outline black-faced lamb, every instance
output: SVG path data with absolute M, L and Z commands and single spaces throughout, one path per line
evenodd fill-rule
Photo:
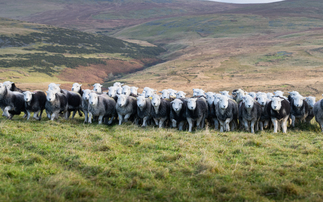
M 25 103 L 25 108 L 27 112 L 27 119 L 28 121 L 32 112 L 34 113 L 33 119 L 34 118 L 40 121 L 42 116 L 43 111 L 45 108 L 46 99 L 46 95 L 44 92 L 40 91 L 31 92 L 29 91 L 25 91 L 24 93 L 23 91 Z
M 118 98 L 116 105 L 116 110 L 118 114 L 119 121 L 119 125 L 121 125 L 124 121 L 127 122 L 130 118 L 135 119 L 137 115 L 137 103 L 136 98 L 135 98 L 131 96 L 122 95 L 118 95 L 117 94 Z
M 24 95 L 20 92 L 16 91 L 10 91 L 6 86 L 1 83 L 0 84 L 0 101 L 1 107 L 3 111 L 3 115 L 10 119 L 15 115 L 17 115 L 21 114 L 21 112 L 27 113 L 25 109 L 24 99 Z
M 152 109 L 151 100 L 150 98 L 146 98 L 143 96 L 138 96 L 137 99 L 137 115 L 138 121 L 142 121 L 142 127 L 146 127 L 148 122 L 151 120 L 151 111 Z
M 300 123 L 305 122 L 305 120 L 308 115 L 308 111 L 309 111 L 307 102 L 306 102 L 305 98 L 298 94 L 298 95 L 293 96 L 290 103 L 291 109 L 290 116 L 292 120 L 292 127 L 295 127 L 295 123 L 298 119 Z
M 186 118 L 189 125 L 189 132 L 192 132 L 193 124 L 195 120 L 197 129 L 201 129 L 204 128 L 205 122 L 205 118 L 207 117 L 208 113 L 208 106 L 206 100 L 203 98 L 189 98 L 187 101 L 186 114 Z
M 259 120 L 261 116 L 261 107 L 259 103 L 255 101 L 256 100 L 252 97 L 248 95 L 246 96 L 245 96 L 242 102 L 241 107 L 239 107 L 239 118 L 247 131 L 251 131 L 251 133 L 255 133 L 255 128 L 257 128 L 257 125 Z
M 267 112 L 269 115 L 274 126 L 274 133 L 277 133 L 281 126 L 283 133 L 286 133 L 287 131 L 287 121 L 290 115 L 290 103 L 285 99 L 281 97 L 273 97 L 269 103 L 268 104 Z
M 103 121 L 108 124 L 112 124 L 116 111 L 116 104 L 115 100 L 111 98 L 107 95 L 106 94 L 102 94 L 100 95 L 94 92 L 93 92 L 89 94 L 89 99 L 88 112 L 89 114 L 88 123 L 92 123 L 92 117 L 98 117 L 98 124 L 102 124 Z
M 61 112 L 62 112 L 66 120 L 67 118 L 68 120 L 68 103 L 66 95 L 59 92 L 58 93 L 54 91 L 46 91 L 47 93 L 46 99 L 47 98 L 45 105 L 45 108 L 48 118 L 53 121 L 55 118 L 58 119 L 60 111 Z
M 172 123 L 172 127 L 175 128 L 177 127 L 177 123 L 178 125 L 178 129 L 183 131 L 185 123 L 187 122 L 186 115 L 187 101 L 183 99 L 176 99 L 172 101 L 171 100 L 170 116 L 170 120 Z
M 158 128 L 162 128 L 164 124 L 164 122 L 168 120 L 169 119 L 170 109 L 170 103 L 168 100 L 159 98 L 159 95 L 154 94 L 151 101 L 152 105 L 152 108 L 151 115 L 156 125 L 160 127 Z
M 220 132 L 227 131 L 233 130 L 238 126 L 237 120 L 238 118 L 238 106 L 237 102 L 231 99 L 226 96 L 221 95 L 218 99 L 219 99 L 216 105 L 215 106 L 216 115 L 218 120 L 220 124 Z

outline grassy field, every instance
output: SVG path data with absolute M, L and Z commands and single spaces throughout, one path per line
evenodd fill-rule
M 323 201 L 323 163 L 322 156 L 323 138 L 316 123 L 312 125 L 302 125 L 295 129 L 289 130 L 287 134 L 273 134 L 271 130 L 254 134 L 243 132 L 220 133 L 212 129 L 208 129 L 191 133 L 178 131 L 174 129 L 141 128 L 137 126 L 129 124 L 109 126 L 93 124 L 83 124 L 83 119 L 50 121 L 45 118 L 40 122 L 35 120 L 27 121 L 20 116 L 10 121 L 0 117 L 0 201 L 7 201 L 191 201 L 284 201 L 288 200 L 305 201 Z

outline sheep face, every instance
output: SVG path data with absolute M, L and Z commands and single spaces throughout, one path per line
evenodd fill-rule
M 60 92 L 60 86 L 59 88 L 60 84 L 50 83 L 48 86 L 48 91 L 54 91 L 56 93 Z
M 164 99 L 169 99 L 170 98 L 170 94 L 169 90 L 164 89 L 166 90 L 164 90 L 159 92 L 163 94 L 160 96 Z
M 74 83 L 71 90 L 75 92 L 79 92 L 81 88 L 82 84 L 76 83 Z
M 229 91 L 220 91 L 221 95 L 229 96 Z
M 156 90 L 152 89 L 147 89 L 145 92 L 145 96 L 146 98 L 150 97 L 154 97 L 152 96 L 156 94 Z
M 86 89 L 84 90 L 83 91 L 83 96 L 82 96 L 84 100 L 88 101 L 89 99 L 89 95 L 90 97 L 91 90 L 87 89 Z
M 0 83 L 0 94 L 3 95 L 6 87 L 3 83 Z
M 182 91 L 180 91 L 176 93 L 176 98 L 185 98 L 186 93 Z
M 176 112 L 178 112 L 182 109 L 182 105 L 183 103 L 180 99 L 176 99 L 171 102 L 173 110 Z
M 244 97 L 243 103 L 245 104 L 245 108 L 248 109 L 252 109 L 252 108 L 254 104 L 254 98 L 252 98 L 252 97 L 248 95 Z
M 189 100 L 188 98 L 187 105 L 188 109 L 191 110 L 195 110 L 196 106 L 196 102 L 197 98 L 190 98 Z
M 295 91 L 290 91 L 292 92 L 288 92 L 292 98 L 297 97 L 295 96 L 300 95 L 299 92 Z
M 127 97 L 129 96 L 123 95 L 117 95 L 118 97 L 117 104 L 121 107 L 122 107 L 126 105 Z
M 143 108 L 145 106 L 146 102 L 145 98 L 146 99 L 144 96 L 138 96 L 137 99 L 137 105 L 139 108 Z
M 255 92 L 249 92 L 248 95 L 255 99 L 257 96 Z
M 265 106 L 267 102 L 267 98 L 266 94 L 261 94 L 257 96 L 257 101 L 261 106 Z
M 193 96 L 203 96 L 204 95 L 204 91 L 201 89 L 193 89 Z
M 267 93 L 266 96 L 267 94 L 267 99 L 272 99 L 270 98 L 274 97 L 274 94 L 272 93 Z
M 55 96 L 56 92 L 54 91 L 46 91 L 47 94 L 46 99 L 47 97 L 47 101 L 52 102 L 55 100 Z
M 93 90 L 94 91 L 98 93 L 102 93 L 102 86 L 104 86 L 98 83 L 96 83 L 92 86 L 94 87 Z
M 9 90 L 14 82 L 8 81 L 4 81 L 6 82 L 3 82 L 4 87 L 5 85 Z
M 152 103 L 152 106 L 157 107 L 159 106 L 161 101 L 159 96 L 157 95 L 153 95 L 151 103 Z
M 209 105 L 212 105 L 214 101 L 214 93 L 210 92 L 207 92 L 206 95 L 207 101 Z
M 138 88 L 136 87 L 130 87 L 130 93 L 136 95 L 138 94 Z
M 114 87 L 121 88 L 123 84 L 124 83 L 116 82 L 113 84 Z
M 229 98 L 226 96 L 221 95 L 219 98 L 218 104 L 219 104 L 220 109 L 224 110 L 225 109 L 228 107 L 229 101 L 228 102 Z
M 126 85 L 122 87 L 122 94 L 125 95 L 130 95 L 130 87 Z
M 294 97 L 293 98 L 293 103 L 295 107 L 299 108 L 303 106 L 303 101 L 305 98 L 299 95 L 298 95 Z
M 236 101 L 239 102 L 243 100 L 243 97 L 245 92 L 243 90 L 239 89 L 236 91 Z
M 283 96 L 284 92 L 277 90 L 279 91 L 275 91 L 274 94 L 276 96 L 284 97 Z
M 307 102 L 309 107 L 312 108 L 313 108 L 316 101 L 316 98 L 312 96 L 308 96 L 310 97 L 306 97 L 306 102 Z
M 281 108 L 281 101 L 282 101 L 284 100 L 278 97 L 274 97 L 270 100 L 272 101 L 271 104 L 271 108 L 274 110 L 279 111 Z
M 219 101 L 219 97 L 220 99 L 221 94 L 214 94 L 213 98 L 214 96 L 213 104 L 216 105 Z
M 117 91 L 116 87 L 111 87 L 107 88 L 109 89 L 108 95 L 111 97 L 112 97 L 116 96 L 117 92 L 115 91 Z
M 122 95 L 122 87 L 118 87 L 116 90 L 117 95 Z
M 176 97 L 176 95 L 177 91 L 172 89 L 168 89 L 169 93 L 169 96 L 172 97 Z
M 90 93 L 89 96 L 89 103 L 92 107 L 93 106 L 97 105 L 98 101 L 98 95 L 95 93 Z
M 32 99 L 32 95 L 33 93 L 29 91 L 25 91 L 24 93 L 23 91 L 24 97 L 25 102 L 30 102 Z

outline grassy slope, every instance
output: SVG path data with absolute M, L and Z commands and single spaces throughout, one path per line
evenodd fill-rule
M 243 201 L 295 200 L 304 201 L 319 201 L 323 199 L 322 181 L 323 165 L 322 154 L 323 139 L 320 134 L 317 126 L 302 126 L 285 134 L 272 134 L 272 131 L 253 134 L 242 132 L 219 133 L 211 129 L 189 133 L 171 129 L 141 128 L 133 125 L 111 126 L 100 126 L 96 124 L 86 125 L 82 124 L 82 119 L 55 122 L 47 121 L 47 117 L 40 121 L 26 121 L 16 116 L 11 122 L 0 117 L 0 165 L 0 175 L 1 181 L 0 200 L 27 201 L 69 201 L 73 200 L 84 201 L 110 200 L 117 201 Z

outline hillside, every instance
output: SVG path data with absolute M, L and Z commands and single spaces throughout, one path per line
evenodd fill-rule
M 32 89 L 31 84 L 40 89 L 45 89 L 48 82 L 54 82 L 59 81 L 65 83 L 78 82 L 90 85 L 97 82 L 101 83 L 105 80 L 114 78 L 122 74 L 137 71 L 161 61 L 157 57 L 164 49 L 154 46 L 143 46 L 111 37 L 86 33 L 78 31 L 12 20 L 0 18 L 0 29 L 0 62 L 1 80 L 10 80 L 21 83 L 27 89 Z M 41 86 L 38 85 L 41 81 Z

